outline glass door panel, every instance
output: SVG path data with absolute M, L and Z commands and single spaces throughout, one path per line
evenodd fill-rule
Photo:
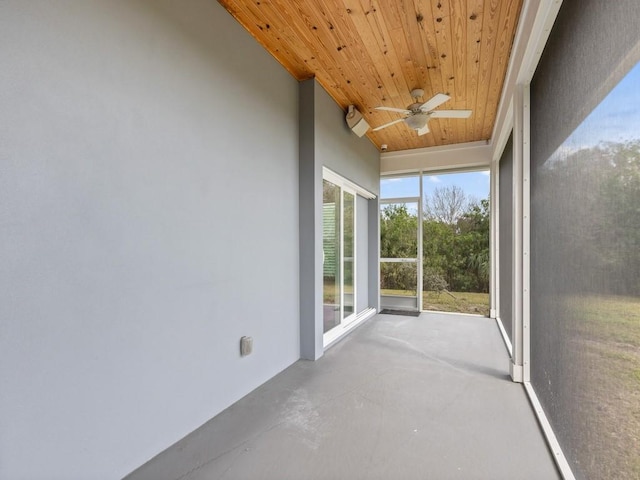
M 354 278 L 355 271 L 354 264 L 355 238 L 355 195 L 344 190 L 343 195 L 343 254 L 343 320 L 353 314 L 355 310 L 354 287 L 355 283 Z
M 341 191 L 340 187 L 326 180 L 323 180 L 323 333 L 327 332 L 341 323 L 341 256 L 340 240 L 341 224 Z
M 356 239 L 356 193 L 350 188 L 340 184 L 339 180 L 334 183 L 332 177 L 323 179 L 323 330 L 325 343 L 340 335 L 340 328 L 345 326 L 356 318 L 356 297 L 355 293 L 356 277 L 356 261 L 355 257 Z

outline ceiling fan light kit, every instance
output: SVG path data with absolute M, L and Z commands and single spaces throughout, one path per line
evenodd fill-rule
M 405 117 L 374 128 L 373 131 L 378 131 L 395 124 L 403 121 L 412 129 L 416 131 L 418 135 L 423 135 L 429 132 L 428 123 L 431 118 L 468 118 L 472 112 L 471 110 L 434 110 L 439 106 L 449 100 L 450 96 L 440 93 L 436 94 L 430 99 L 422 104 L 416 100 L 424 95 L 424 90 L 420 89 L 415 89 L 410 92 L 412 97 L 417 101 L 404 109 L 380 106 L 374 108 L 378 110 L 388 111 L 405 115 Z
M 418 130 L 424 127 L 427 123 L 429 119 L 429 115 L 425 113 L 420 113 L 410 116 L 405 119 L 405 123 L 411 128 L 415 130 Z
M 354 105 L 349 105 L 348 110 L 346 117 L 346 122 L 349 127 L 357 136 L 362 137 L 369 130 L 370 126 L 364 119 L 361 113 L 356 109 Z

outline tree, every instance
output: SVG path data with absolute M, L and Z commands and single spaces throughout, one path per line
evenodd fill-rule
M 457 185 L 437 187 L 432 196 L 426 198 L 424 208 L 426 218 L 442 222 L 449 225 L 454 225 L 468 207 L 468 199 L 463 189 Z
M 447 223 L 441 219 L 430 217 L 425 220 L 423 225 L 424 273 L 424 289 L 437 291 L 436 284 L 441 286 L 442 282 L 437 281 L 439 275 L 450 290 L 458 291 L 488 292 L 490 267 L 489 260 L 489 200 L 485 199 L 479 202 L 473 202 L 465 201 L 466 206 L 457 216 L 456 222 Z
M 428 291 L 439 291 L 446 289 L 457 291 L 488 292 L 489 284 L 489 200 L 485 199 L 479 202 L 469 200 L 460 186 L 438 188 L 428 203 L 440 210 L 440 214 L 436 216 L 434 208 L 423 222 L 423 288 Z M 417 258 L 417 214 L 408 210 L 405 204 L 392 204 L 384 207 L 381 212 L 380 228 L 381 234 L 381 258 Z M 383 262 L 381 266 L 381 284 L 384 289 L 416 290 L 416 263 Z

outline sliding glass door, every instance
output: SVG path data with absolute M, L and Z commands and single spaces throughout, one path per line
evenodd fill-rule
M 355 256 L 355 228 L 356 212 L 355 207 L 356 193 L 325 178 L 323 182 L 323 330 L 325 342 L 330 341 L 336 334 L 337 327 L 343 326 L 355 319 L 355 307 L 356 303 L 355 284 L 356 261 Z
M 341 306 L 341 289 L 342 281 L 340 260 L 342 256 L 341 245 L 341 225 L 342 199 L 340 187 L 326 180 L 323 180 L 323 333 L 327 332 L 340 324 L 342 317 Z
M 355 270 L 355 195 L 343 189 L 343 255 L 342 259 L 343 273 L 343 312 L 342 316 L 343 320 L 348 318 L 355 313 L 355 284 L 354 280 Z

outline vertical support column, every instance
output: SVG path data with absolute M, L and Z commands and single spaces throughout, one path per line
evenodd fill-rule
M 528 84 L 522 87 L 522 124 L 523 128 L 522 135 L 522 347 L 523 381 L 530 382 L 530 259 L 530 190 L 530 85 Z
M 317 213 L 322 211 L 322 165 L 317 160 L 315 154 L 315 95 L 316 83 L 315 78 L 299 83 L 299 200 L 300 296 L 300 355 L 302 359 L 315 360 L 323 356 L 322 327 L 322 217 Z
M 499 273 L 500 269 L 499 256 L 499 157 L 492 160 L 490 171 L 490 269 L 490 317 L 495 319 L 500 317 L 500 308 Z
M 419 196 L 418 207 L 417 250 L 417 263 L 416 267 L 417 273 L 417 308 L 420 313 L 423 308 L 423 172 L 420 170 L 419 179 Z
M 511 376 L 514 382 L 524 382 L 523 369 L 523 260 L 523 217 L 524 213 L 523 198 L 523 186 L 524 116 L 523 112 L 524 106 L 524 86 L 516 85 L 514 93 L 514 117 L 513 144 L 514 148 L 512 189 L 513 193 L 512 202 L 513 207 L 512 228 L 512 280 L 513 284 L 512 301 L 512 343 L 513 349 L 510 370 Z
M 368 200 L 368 212 L 369 218 L 368 227 L 369 245 L 368 250 L 369 294 L 369 305 L 380 312 L 380 264 L 379 260 L 380 256 L 380 225 L 379 196 Z

